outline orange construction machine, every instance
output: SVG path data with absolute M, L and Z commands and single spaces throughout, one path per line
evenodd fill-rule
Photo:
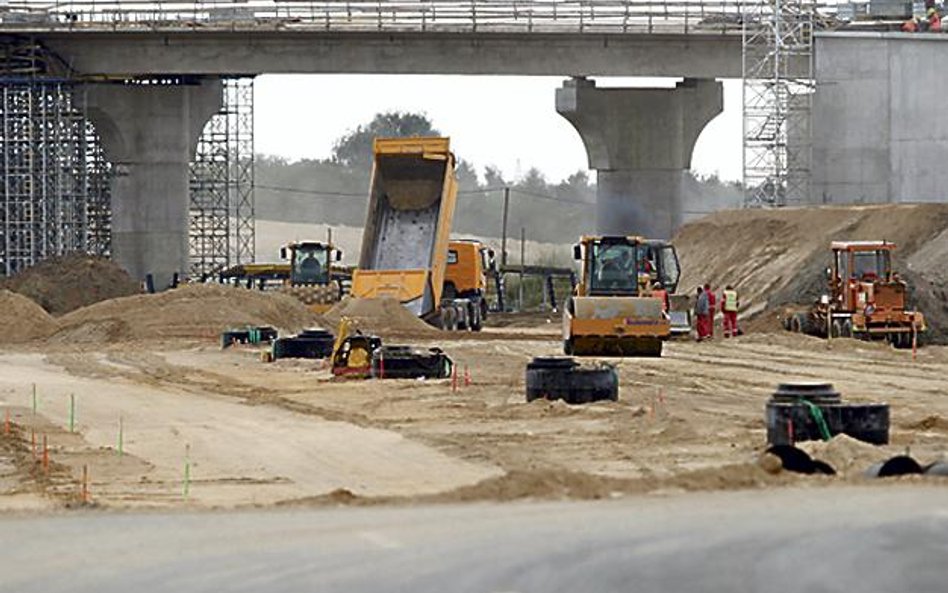
M 907 307 L 907 285 L 892 268 L 891 255 L 897 245 L 886 241 L 835 242 L 831 242 L 832 264 L 826 271 L 828 279 L 828 290 L 808 311 L 795 313 L 786 317 L 783 324 L 787 330 L 825 337 L 854 337 L 864 339 L 885 339 L 898 348 L 911 348 L 915 335 L 927 329 L 923 313 Z

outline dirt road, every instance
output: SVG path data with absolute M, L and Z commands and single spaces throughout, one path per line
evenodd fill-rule
M 297 501 L 302 503 L 539 498 L 597 498 L 624 493 L 862 483 L 859 475 L 870 463 L 907 449 L 921 461 L 929 462 L 948 452 L 948 347 L 925 347 L 913 362 L 911 353 L 854 341 L 826 341 L 789 334 L 764 334 L 708 343 L 670 342 L 662 359 L 615 359 L 621 380 L 620 401 L 575 407 L 559 402 L 524 402 L 523 367 L 533 356 L 557 353 L 559 346 L 547 323 L 533 328 L 505 328 L 438 341 L 473 378 L 454 393 L 449 381 L 334 381 L 319 362 L 261 363 L 255 348 L 221 349 L 207 342 L 184 345 L 136 343 L 79 352 L 60 347 L 37 352 L 0 354 L 0 400 L 14 409 L 14 423 L 50 437 L 53 464 L 63 464 L 62 476 L 46 486 L 54 496 L 74 489 L 82 464 L 91 467 L 93 500 L 108 506 L 173 506 L 185 503 L 182 488 L 186 445 L 190 445 L 193 481 L 187 504 L 221 506 Z M 804 478 L 764 472 L 754 461 L 765 446 L 764 403 L 778 382 L 793 380 L 832 381 L 848 400 L 892 403 L 892 445 L 880 448 L 844 442 L 817 446 L 844 474 L 836 478 Z M 68 432 L 68 394 L 78 399 L 76 435 Z M 38 384 L 39 417 L 34 420 L 28 408 L 31 383 Z M 124 418 L 126 456 L 116 455 L 119 416 Z

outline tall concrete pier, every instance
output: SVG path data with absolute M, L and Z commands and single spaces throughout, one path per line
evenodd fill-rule
M 141 279 L 151 272 L 157 289 L 167 288 L 175 273 L 184 274 L 188 268 L 189 163 L 193 158 L 197 142 L 206 123 L 221 107 L 222 87 L 219 79 L 203 79 L 189 84 L 89 84 L 86 90 L 86 108 L 102 139 L 103 149 L 115 168 L 111 195 L 112 217 L 112 258 L 135 278 Z
M 640 88 L 597 88 L 594 81 L 576 77 L 565 82 L 556 94 L 556 109 L 579 132 L 586 149 L 590 168 L 597 170 L 597 230 L 605 234 L 638 234 L 655 238 L 669 238 L 681 223 L 685 176 L 690 168 L 694 145 L 703 127 L 723 110 L 722 83 L 707 79 L 686 79 L 672 89 Z

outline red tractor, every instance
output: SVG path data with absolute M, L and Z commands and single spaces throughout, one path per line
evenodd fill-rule
M 809 311 L 796 313 L 785 318 L 784 323 L 787 330 L 823 337 L 854 337 L 862 339 L 885 339 L 898 348 L 910 348 L 916 335 L 926 330 L 924 315 L 907 307 L 907 286 L 897 273 L 892 271 L 891 254 L 897 245 L 884 241 L 860 241 L 856 242 L 831 242 L 833 255 L 832 264 L 827 270 L 828 293 L 821 296 Z

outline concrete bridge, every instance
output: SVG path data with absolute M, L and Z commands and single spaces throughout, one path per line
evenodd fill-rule
M 252 0 L 232 2 L 54 2 L 41 5 L 12 2 L 0 6 L 0 38 L 30 37 L 60 57 L 65 76 L 87 81 L 86 107 L 118 172 L 113 187 L 113 257 L 137 277 L 151 271 L 161 285 L 187 266 L 188 165 L 205 122 L 221 106 L 220 76 L 271 73 L 360 73 L 558 75 L 571 78 L 557 91 L 556 108 L 579 132 L 589 155 L 589 167 L 598 170 L 598 231 L 609 233 L 638 233 L 658 237 L 669 236 L 680 221 L 682 185 L 696 140 L 704 126 L 723 109 L 720 77 L 741 77 L 741 4 L 719 0 L 590 0 L 314 2 Z M 599 89 L 586 76 L 662 76 L 687 78 L 674 89 Z

